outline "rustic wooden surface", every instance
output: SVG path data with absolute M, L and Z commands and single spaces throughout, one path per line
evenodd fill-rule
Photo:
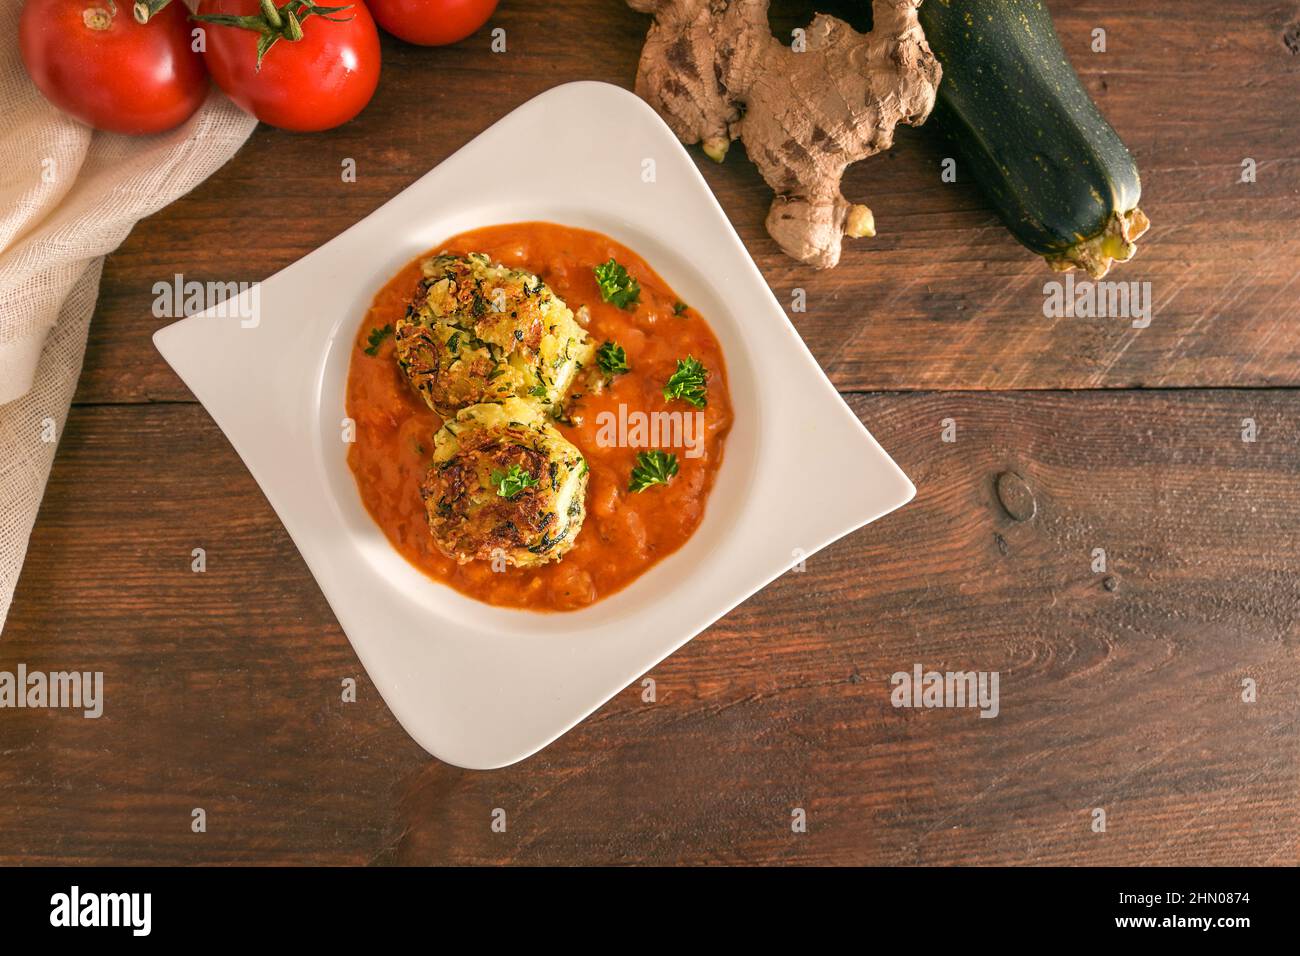
M 0 862 L 620 863 L 651 862 L 1209 864 L 1300 862 L 1300 590 L 1300 391 L 1299 133 L 1300 9 L 1296 3 L 1051 2 L 1068 54 L 1141 165 L 1153 230 L 1119 278 L 1151 282 L 1156 315 L 1144 331 L 1115 319 L 1043 319 L 1042 284 L 1053 277 L 1005 235 L 970 183 L 939 183 L 943 144 L 931 130 L 906 131 L 895 149 L 852 170 L 845 192 L 873 205 L 882 235 L 850 246 L 840 269 L 818 275 L 782 258 L 761 230 L 769 195 L 741 156 L 701 167 L 778 296 L 804 287 L 810 307 L 794 321 L 857 413 L 919 486 L 916 502 L 810 559 L 806 572 L 787 574 L 656 669 L 657 703 L 630 688 L 541 754 L 500 772 L 469 773 L 432 761 L 403 733 L 379 699 L 286 533 L 219 430 L 150 346 L 152 284 L 177 272 L 202 280 L 262 279 L 351 225 L 522 101 L 564 79 L 631 80 L 646 19 L 613 2 L 564 5 L 505 0 L 493 24 L 506 27 L 511 52 L 491 55 L 484 34 L 449 50 L 421 50 L 386 41 L 384 84 L 368 112 L 341 131 L 305 138 L 261 128 L 230 164 L 192 194 L 140 225 L 107 264 L 84 372 L 0 649 L 0 668 L 104 670 L 111 696 L 100 721 L 40 710 L 0 712 Z M 1000 670 L 1002 714 L 891 708 L 888 676 L 918 663 L 938 670 Z M 1038 510 L 1018 523 L 999 505 L 993 483 L 1007 469 L 1025 477 Z M 772 19 L 779 33 L 799 24 L 796 4 L 783 3 Z M 339 702 L 342 678 L 358 678 L 358 703 Z M 1089 53 L 1090 30 L 1107 29 L 1108 53 Z M 208 573 L 190 572 L 191 548 L 207 548 Z M 791 808 L 808 810 L 808 833 L 791 833 Z M 208 833 L 190 833 L 192 808 L 208 811 Z M 1258 161 L 1258 182 L 1238 182 L 1245 157 Z M 338 181 L 345 157 L 357 160 L 357 184 Z M 1091 571 L 1092 549 L 1107 550 L 1108 572 Z M 488 827 L 496 807 L 508 811 L 506 834 Z M 1241 702 L 1243 679 L 1258 682 L 1258 701 Z M 1244 418 L 1258 423 L 1258 441 L 1241 441 Z M 1106 833 L 1090 829 L 1096 807 L 1107 810 Z M 939 440 L 945 418 L 957 422 L 957 441 Z

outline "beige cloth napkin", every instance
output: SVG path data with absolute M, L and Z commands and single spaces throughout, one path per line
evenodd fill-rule
M 183 195 L 225 163 L 247 138 L 256 124 L 215 89 L 197 114 L 175 131 L 150 137 L 129 137 L 93 131 L 59 112 L 44 99 L 23 70 L 17 40 L 20 2 L 0 0 L 0 221 L 0 630 L 4 625 L 39 505 L 81 368 L 89 322 L 95 304 L 104 256 L 122 243 L 135 222 Z M 129 3 L 118 2 L 119 16 L 131 16 Z

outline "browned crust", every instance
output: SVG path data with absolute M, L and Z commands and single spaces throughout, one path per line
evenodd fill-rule
M 454 459 L 432 466 L 420 488 L 434 541 L 444 554 L 460 562 L 492 559 L 497 551 L 508 552 L 525 549 L 544 555 L 562 543 L 565 537 L 550 537 L 562 522 L 551 508 L 558 485 L 558 467 L 544 450 L 540 437 L 523 426 L 500 430 L 467 429 L 459 435 L 460 447 Z M 505 471 L 516 465 L 537 483 L 506 499 L 483 485 L 482 476 L 498 470 Z

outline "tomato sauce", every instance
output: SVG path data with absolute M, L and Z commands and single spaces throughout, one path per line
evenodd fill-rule
M 722 351 L 706 321 L 692 308 L 683 308 L 673 291 L 639 255 L 602 234 L 553 224 L 532 222 L 490 227 L 462 233 L 404 267 L 380 290 L 357 330 L 348 376 L 346 406 L 358 429 L 347 458 L 365 507 L 396 549 L 419 570 L 465 594 L 493 605 L 548 611 L 578 609 L 616 592 L 683 545 L 701 522 L 733 418 Z M 566 405 L 571 424 L 555 423 L 563 435 L 581 450 L 590 467 L 586 519 L 573 548 L 560 560 L 537 568 L 494 571 L 489 561 L 460 564 L 442 554 L 432 539 L 419 489 L 429 464 L 440 419 L 408 384 L 396 361 L 391 335 L 382 340 L 373 356 L 366 354 L 372 330 L 397 323 L 421 276 L 420 261 L 443 249 L 459 254 L 482 252 L 504 265 L 536 272 L 576 314 L 582 305 L 591 312 L 587 332 L 595 347 L 610 339 L 624 347 L 630 369 L 599 394 L 589 391 L 583 374 L 570 391 L 582 395 Z M 629 447 L 626 440 L 639 441 L 633 413 L 676 412 L 696 423 L 695 408 L 681 400 L 666 401 L 662 391 L 678 360 L 690 354 L 703 363 L 710 372 L 702 432 L 692 444 L 702 453 L 664 443 Z M 641 292 L 637 309 L 626 311 L 602 300 L 592 269 L 612 256 L 640 282 Z M 627 489 L 638 452 L 656 448 L 675 453 L 680 471 L 671 481 L 633 494 Z M 634 425 L 617 441 L 620 405 L 623 421 Z

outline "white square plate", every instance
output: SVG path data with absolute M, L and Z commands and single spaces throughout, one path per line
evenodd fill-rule
M 652 110 L 630 92 L 602 83 L 582 82 L 556 87 L 521 106 L 363 221 L 261 284 L 257 325 L 208 310 L 156 332 L 154 343 L 233 443 L 299 548 L 365 668 L 399 722 L 428 752 L 454 765 L 484 769 L 512 764 L 547 745 L 722 615 L 809 554 L 909 501 L 915 489 L 840 398 L 801 341 L 683 147 Z M 342 441 L 345 384 L 353 336 L 376 291 L 405 263 L 460 231 L 485 225 L 544 219 L 603 232 L 638 252 L 710 323 L 725 352 L 736 420 L 703 522 L 687 544 L 622 591 L 579 612 L 544 614 L 486 606 L 424 576 L 395 551 L 361 505 Z M 643 161 L 653 159 L 655 181 L 643 182 Z

